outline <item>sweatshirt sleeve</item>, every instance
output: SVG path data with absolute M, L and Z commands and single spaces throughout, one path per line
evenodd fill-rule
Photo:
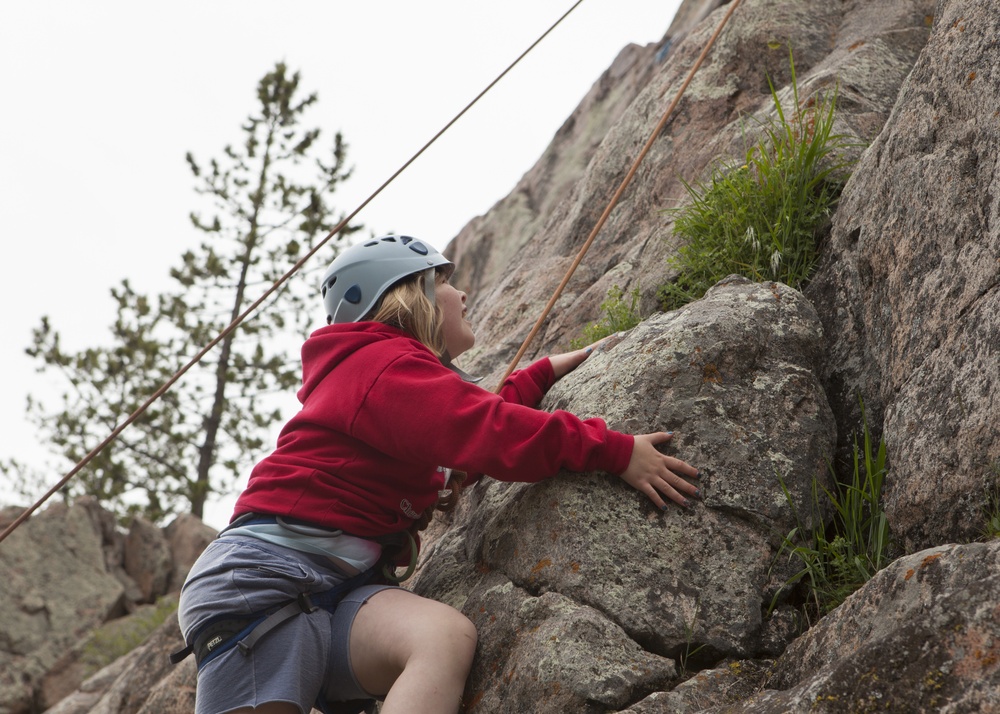
M 583 420 L 566 411 L 544 412 L 504 398 L 462 380 L 427 353 L 409 352 L 390 362 L 370 387 L 351 424 L 351 435 L 398 459 L 460 469 L 472 473 L 485 473 L 498 480 L 534 482 L 550 477 L 564 469 L 578 472 L 599 470 L 617 474 L 627 469 L 633 443 L 632 436 L 609 430 L 603 420 L 596 418 Z M 516 400 L 541 398 L 552 369 L 546 358 L 522 371 L 527 374 L 510 379 L 503 389 L 513 389 Z
M 504 383 L 499 392 L 500 396 L 506 401 L 532 407 L 537 407 L 547 392 L 554 384 L 556 380 L 550 360 L 546 357 L 535 361 L 527 368 L 513 372 Z

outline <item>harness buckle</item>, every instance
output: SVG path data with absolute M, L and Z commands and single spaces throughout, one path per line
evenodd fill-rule
M 302 611 L 308 614 L 316 611 L 320 608 L 313 603 L 309 593 L 304 592 L 299 594 L 297 598 L 298 604 Z

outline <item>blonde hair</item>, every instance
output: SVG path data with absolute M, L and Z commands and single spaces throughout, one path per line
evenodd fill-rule
M 446 354 L 446 347 L 441 326 L 441 314 L 439 308 L 428 299 L 424 289 L 425 271 L 416 276 L 404 279 L 387 290 L 371 315 L 367 319 L 398 327 L 409 333 L 441 358 Z M 436 270 L 435 279 L 439 281 L 445 279 L 445 273 Z

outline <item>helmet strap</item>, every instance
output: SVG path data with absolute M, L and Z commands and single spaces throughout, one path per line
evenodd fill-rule
M 442 364 L 450 370 L 458 375 L 463 381 L 474 384 L 482 381 L 485 377 L 474 377 L 463 370 L 456 365 L 446 356 L 442 358 Z
M 463 370 L 453 363 L 450 354 L 446 351 L 440 358 L 443 365 L 460 377 L 463 381 L 474 384 L 482 381 L 485 377 L 474 377 Z
M 432 306 L 436 306 L 436 268 L 430 268 L 424 272 L 424 288 L 425 294 Z

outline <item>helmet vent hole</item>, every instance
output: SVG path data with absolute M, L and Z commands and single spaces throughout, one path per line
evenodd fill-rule
M 362 292 L 359 285 L 355 284 L 346 291 L 344 295 L 344 299 L 351 303 L 356 305 L 360 303 L 362 298 Z
M 409 249 L 421 255 L 427 255 L 428 251 L 427 247 L 422 243 L 418 241 L 414 241 L 408 245 Z
M 412 237 L 408 236 L 400 236 L 400 242 L 404 245 L 406 245 L 410 243 L 410 242 L 414 240 Z
M 378 245 L 378 241 L 376 240 L 372 240 L 374 241 L 370 241 L 363 244 L 365 247 L 369 247 L 373 246 Z
M 395 243 L 397 239 L 393 236 L 386 236 L 388 237 L 383 237 L 381 240 L 384 242 L 388 242 Z

